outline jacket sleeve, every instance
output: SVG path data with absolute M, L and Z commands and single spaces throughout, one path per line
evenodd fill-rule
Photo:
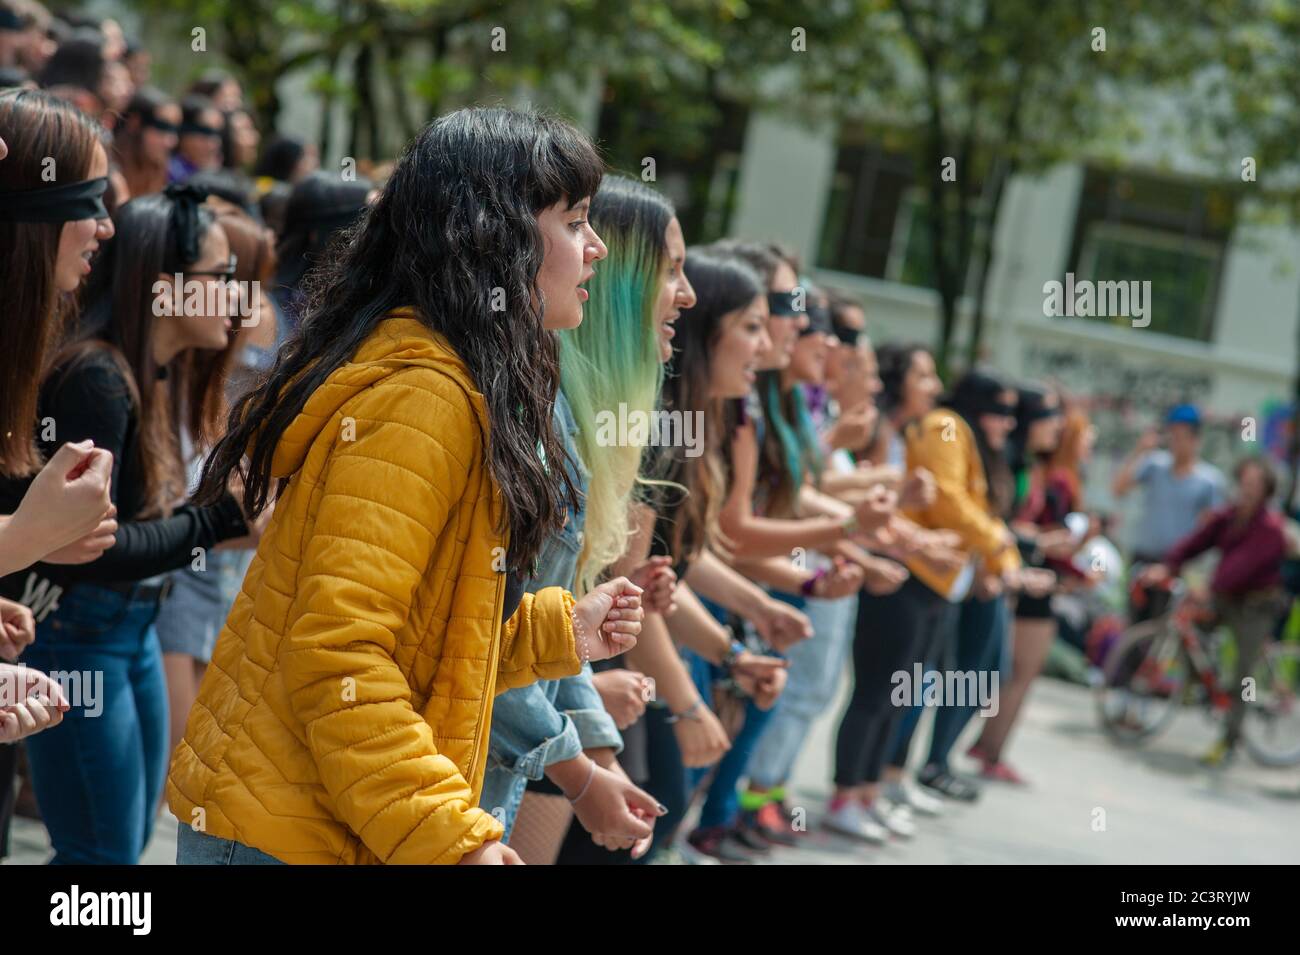
M 985 557 L 993 566 L 1010 567 L 1019 565 L 1018 557 L 1007 557 L 1004 553 L 1003 522 L 990 515 L 983 502 L 975 500 L 968 488 L 968 464 L 963 435 L 964 423 L 954 415 L 949 425 L 949 415 L 934 414 L 926 418 L 908 443 L 908 468 L 924 467 L 934 475 L 937 491 L 934 503 L 924 511 L 927 526 L 952 530 L 961 537 L 964 547 Z M 945 433 L 951 429 L 952 438 L 945 440 Z
M 603 701 L 594 684 L 590 664 L 584 664 L 581 671 L 575 676 L 566 678 L 558 682 L 555 706 L 574 722 L 584 749 L 610 747 L 617 753 L 622 751 L 624 745 L 622 737 L 612 716 L 605 710 Z
M 1239 594 L 1260 588 L 1261 578 L 1266 579 L 1279 571 L 1285 559 L 1285 537 L 1280 527 L 1270 527 L 1259 531 L 1242 541 L 1229 553 L 1222 554 L 1214 579 L 1215 589 L 1229 594 Z
M 341 408 L 334 426 L 346 415 L 356 420 L 355 440 L 338 440 L 325 467 L 314 531 L 304 545 L 296 590 L 277 655 L 290 703 L 332 803 L 331 809 L 384 863 L 452 863 L 504 832 L 500 822 L 476 806 L 475 794 L 453 760 L 438 751 L 431 727 L 412 706 L 409 685 L 395 661 L 396 635 L 409 618 L 412 601 L 451 508 L 464 492 L 468 481 L 467 463 L 477 452 L 468 398 L 434 371 L 415 369 L 397 374 L 360 393 Z
M 506 623 L 502 631 L 502 650 L 498 667 L 497 693 L 528 685 L 540 679 L 558 679 L 578 673 L 582 663 L 577 654 L 571 616 L 573 596 L 561 587 L 548 587 L 531 594 L 525 593 L 515 613 Z
M 541 780 L 547 765 L 577 757 L 583 748 L 576 725 L 551 702 L 540 681 L 498 695 L 493 705 L 490 745 L 491 756 L 508 771 L 531 780 Z
M 1217 541 L 1222 527 L 1229 515 L 1227 511 L 1220 511 L 1204 522 L 1195 530 L 1177 542 L 1165 556 L 1164 562 L 1173 574 L 1179 574 L 1183 564 L 1210 549 Z
M 183 567 L 193 561 L 195 548 L 208 549 L 225 540 L 249 533 L 237 501 L 228 494 L 213 506 L 183 505 L 175 508 L 169 516 L 150 520 L 131 520 L 132 515 L 122 515 L 113 545 L 94 561 L 76 565 L 41 566 L 43 571 L 62 582 L 90 582 L 140 580 Z M 62 442 L 92 439 L 97 447 L 113 454 L 111 500 L 119 504 L 119 485 L 127 437 L 133 422 L 127 382 L 110 360 L 99 357 L 65 374 L 52 377 L 43 394 L 43 412 L 58 425 L 58 440 L 41 444 L 47 456 L 53 453 Z

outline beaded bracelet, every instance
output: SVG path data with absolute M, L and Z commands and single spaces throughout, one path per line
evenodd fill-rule
M 570 610 L 570 614 L 573 630 L 579 644 L 579 651 L 580 661 L 583 666 L 589 663 L 590 655 L 585 626 L 581 623 L 576 612 L 576 601 Z
M 687 709 L 680 714 L 671 714 L 665 718 L 665 723 L 672 724 L 684 719 L 688 719 L 694 721 L 700 721 L 700 717 L 692 714 L 703 705 L 703 698 L 697 698 L 695 702 Z

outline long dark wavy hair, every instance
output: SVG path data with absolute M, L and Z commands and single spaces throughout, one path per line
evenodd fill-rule
M 277 250 L 278 267 L 276 277 L 277 286 L 298 291 L 306 273 L 322 259 L 336 234 L 355 224 L 366 207 L 366 198 L 375 186 L 369 179 L 342 180 L 335 173 L 317 170 L 296 184 L 289 195 Z
M 886 342 L 876 347 L 877 366 L 882 390 L 876 397 L 876 404 L 882 414 L 891 415 L 901 406 L 904 400 L 904 385 L 916 355 L 921 352 L 928 352 L 927 346 L 919 343 L 904 343 Z
M 710 394 L 710 359 L 722 333 L 724 317 L 749 305 L 766 290 L 764 281 L 748 263 L 738 258 L 714 253 L 715 245 L 691 250 L 685 262 L 685 273 L 697 295 L 696 305 L 684 310 L 676 323 L 675 356 L 665 382 L 662 403 L 665 410 L 704 414 L 704 453 L 688 458 L 682 449 L 668 450 L 658 467 L 663 477 L 683 485 L 688 493 L 675 514 L 669 545 L 677 560 L 690 560 L 708 545 L 725 552 L 732 548 L 718 527 L 718 518 L 727 492 L 727 469 L 722 446 L 739 416 Z
M 985 475 L 990 502 L 999 516 L 1006 517 L 1014 505 L 1015 483 L 1006 451 L 992 448 L 978 418 L 996 402 L 1001 392 L 1016 389 L 992 369 L 976 368 L 965 373 L 956 383 L 950 393 L 940 400 L 941 405 L 957 412 L 971 428 Z
M 167 93 L 152 87 L 143 87 L 136 90 L 114 132 L 114 151 L 133 198 L 159 192 L 167 185 L 167 163 L 153 161 L 144 155 L 142 144 L 146 122 L 155 117 L 159 109 L 175 102 Z
M 455 111 L 430 123 L 401 156 L 376 203 L 338 237 L 321 267 L 307 275 L 305 308 L 300 326 L 281 350 L 264 386 L 242 397 L 231 410 L 229 430 L 208 459 L 197 498 L 208 503 L 220 497 L 233 471 L 244 477 L 244 509 L 252 517 L 264 510 L 272 490 L 271 460 L 281 436 L 325 379 L 349 360 L 392 308 L 410 305 L 429 328 L 443 336 L 467 366 L 478 390 L 485 396 L 489 416 L 488 465 L 505 503 L 498 530 L 509 532 L 508 564 L 511 570 L 531 569 L 544 542 L 561 528 L 569 506 L 578 507 L 578 496 L 563 465 L 567 455 L 553 428 L 552 414 L 559 381 L 557 341 L 543 326 L 544 304 L 536 283 L 545 252 L 537 214 L 562 200 L 577 202 L 597 192 L 605 165 L 588 139 L 568 123 L 539 113 L 498 108 L 474 108 Z M 505 311 L 494 311 L 495 289 L 504 289 Z

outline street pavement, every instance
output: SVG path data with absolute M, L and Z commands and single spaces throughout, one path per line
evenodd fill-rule
M 799 849 L 776 849 L 762 861 L 773 864 L 922 864 L 1015 863 L 1124 864 L 1165 863 L 1295 863 L 1300 861 L 1300 769 L 1270 770 L 1254 765 L 1244 753 L 1224 771 L 1205 771 L 1195 760 L 1215 739 L 1215 727 L 1198 711 L 1183 712 L 1164 734 L 1141 749 L 1124 750 L 1111 743 L 1099 728 L 1088 689 L 1042 678 L 1035 685 L 1007 756 L 1030 784 L 1024 788 L 989 782 L 975 805 L 949 805 L 939 819 L 920 819 L 916 838 L 876 848 L 830 834 L 819 825 L 830 789 L 834 735 L 845 693 L 819 721 L 797 765 L 789 802 L 806 810 L 810 828 Z M 27 819 L 15 819 L 11 863 L 40 864 L 51 854 L 43 827 Z M 165 813 L 142 860 L 146 864 L 174 864 L 175 820 Z M 912 755 L 923 754 L 927 742 L 928 718 L 917 732 Z

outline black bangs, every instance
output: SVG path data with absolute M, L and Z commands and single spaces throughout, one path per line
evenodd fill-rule
M 532 153 L 530 195 L 534 209 L 539 210 L 550 207 L 564 198 L 573 204 L 596 194 L 606 171 L 606 164 L 590 141 L 573 127 L 546 114 L 534 113 L 530 115 L 536 126 L 537 141 Z

